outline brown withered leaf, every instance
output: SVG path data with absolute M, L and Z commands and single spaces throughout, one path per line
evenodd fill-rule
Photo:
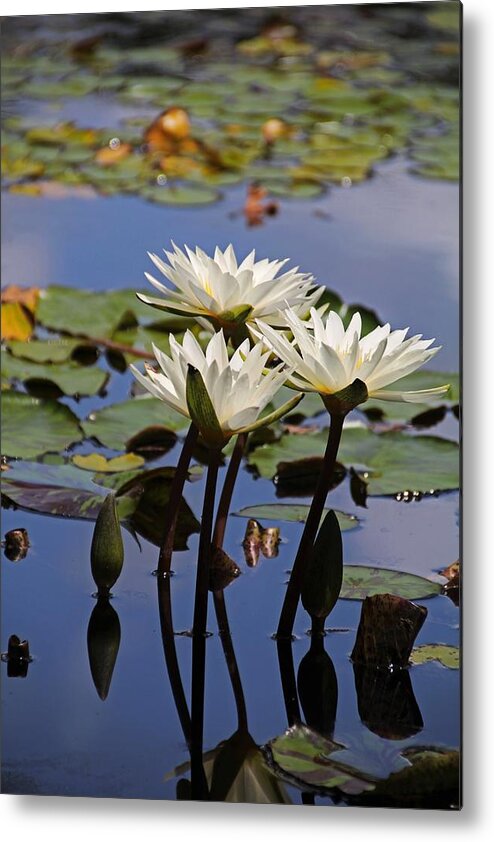
M 452 580 L 459 576 L 460 570 L 460 562 L 458 559 L 447 567 L 440 571 L 440 574 L 449 580 Z
M 98 150 L 95 155 L 95 160 L 100 166 L 107 167 L 117 164 L 129 156 L 132 152 L 132 147 L 130 143 L 120 143 L 114 147 L 108 145 Z
M 266 201 L 268 195 L 266 189 L 256 184 L 250 184 L 247 189 L 247 196 L 244 204 L 243 211 L 248 227 L 258 226 L 263 224 L 266 216 L 270 216 L 274 215 L 278 212 L 279 206 L 277 202 L 270 200 Z
M 13 284 L 4 288 L 1 293 L 1 300 L 2 304 L 11 303 L 18 303 L 20 304 L 33 314 L 35 313 L 39 298 L 39 287 L 22 287 Z

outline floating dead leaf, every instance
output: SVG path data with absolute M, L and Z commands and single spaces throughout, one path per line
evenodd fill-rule
M 26 557 L 30 545 L 28 533 L 25 527 L 8 531 L 5 535 L 4 544 L 4 551 L 6 558 L 13 562 L 16 562 L 22 560 Z
M 144 134 L 144 140 L 151 151 L 155 151 L 172 152 L 176 147 L 177 142 L 189 138 L 191 125 L 187 111 L 182 108 L 174 106 L 163 111 L 159 115 L 150 125 L 146 130 Z
M 1 291 L 1 300 L 2 304 L 9 303 L 18 303 L 22 305 L 30 312 L 34 314 L 36 309 L 39 298 L 39 287 L 21 287 L 17 285 L 10 285 Z
M 131 144 L 118 142 L 120 143 L 113 145 L 109 145 L 98 150 L 95 155 L 95 159 L 97 163 L 104 167 L 111 166 L 118 163 L 128 157 L 132 152 L 132 148 Z
M 248 520 L 244 538 L 242 544 L 246 562 L 249 567 L 254 567 L 258 564 L 260 553 L 266 558 L 272 558 L 278 556 L 278 547 L 281 540 L 279 527 L 263 527 L 256 519 L 252 518 Z
M 246 562 L 249 567 L 253 567 L 257 566 L 259 559 L 261 544 L 262 528 L 259 522 L 254 519 L 249 519 L 246 529 L 245 535 L 242 544 L 244 551 Z
M 256 184 L 250 184 L 247 189 L 247 196 L 243 208 L 243 212 L 248 226 L 251 227 L 262 225 L 266 216 L 270 216 L 274 215 L 278 212 L 279 206 L 277 202 L 270 200 L 266 201 L 268 194 L 266 189 Z
M 460 571 L 460 561 L 458 560 L 451 564 L 447 567 L 440 571 L 440 575 L 443 576 L 449 580 L 453 580 L 459 575 Z
M 281 540 L 279 527 L 267 527 L 262 529 L 261 540 L 261 550 L 265 558 L 272 558 L 277 556 L 279 544 Z
M 18 302 L 10 302 L 2 305 L 1 314 L 1 339 L 15 339 L 24 341 L 30 338 L 32 334 L 34 325 L 32 317 L 30 313 L 23 305 Z
M 454 605 L 458 607 L 460 603 L 460 590 L 461 586 L 460 565 L 459 559 L 440 572 L 440 574 L 448 579 L 447 583 L 443 587 L 442 592 L 450 598 Z

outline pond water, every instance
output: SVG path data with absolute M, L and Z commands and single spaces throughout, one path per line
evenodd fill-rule
M 126 195 L 49 198 L 2 192 L 2 282 L 43 287 L 55 284 L 96 291 L 144 287 L 143 272 L 150 268 L 146 252 L 167 249 L 171 240 L 210 250 L 233 243 L 238 255 L 255 248 L 259 257 L 289 257 L 348 302 L 372 307 L 382 321 L 436 338 L 443 347 L 434 362 L 434 371 L 457 372 L 459 363 L 459 184 L 412 175 L 404 151 L 374 165 L 371 177 L 348 188 L 334 184 L 320 197 L 280 199 L 279 212 L 260 226 L 247 227 L 242 212 L 246 184 L 221 187 L 222 200 L 203 207 L 173 207 Z M 156 583 L 157 547 L 124 531 L 125 564 L 110 604 L 120 623 L 121 638 L 108 696 L 102 701 L 95 688 L 88 658 L 88 624 L 96 603 L 89 559 L 94 522 L 56 518 L 21 509 L 3 510 L 3 533 L 21 527 L 29 531 L 30 549 L 18 563 L 2 557 L 2 652 L 13 633 L 29 641 L 32 658 L 25 677 L 7 677 L 7 664 L 2 664 L 3 748 L 2 789 L 11 793 L 162 799 L 185 797 L 181 780 L 189 777 L 188 750 L 164 656 Z M 223 593 L 232 636 L 221 639 L 211 598 L 209 603 L 203 751 L 210 752 L 236 732 L 243 694 L 246 713 L 241 722 L 259 747 L 284 734 L 288 724 L 281 676 L 276 642 L 272 638 L 302 527 L 299 523 L 279 522 L 282 538 L 278 554 L 249 568 L 241 548 L 247 520 L 234 515 L 229 518 L 224 547 L 242 572 Z M 401 752 L 412 747 L 460 748 L 460 672 L 434 661 L 410 667 L 390 692 L 383 677 L 374 699 L 380 726 L 373 729 L 368 699 L 350 661 L 362 604 L 359 600 L 340 599 L 328 620 L 324 646 L 333 663 L 337 684 L 337 705 L 332 738 L 348 750 L 340 757 L 365 774 L 382 778 L 408 765 Z M 358 517 L 358 527 L 343 532 L 344 564 L 388 568 L 444 582 L 437 574 L 459 556 L 459 496 L 455 490 L 404 503 L 391 496 L 368 496 L 365 509 L 354 502 L 348 477 L 329 494 L 328 506 Z M 170 583 L 175 633 L 191 629 L 198 535 L 188 537 L 188 549 L 174 553 Z M 252 784 L 246 771 L 244 795 L 252 800 L 345 806 L 351 799 L 324 788 L 304 787 L 287 774 L 274 785 Z M 415 644 L 460 645 L 459 609 L 446 594 L 416 601 L 429 612 Z M 230 512 L 255 504 L 280 501 L 279 487 L 242 466 Z M 61 397 L 79 417 L 131 395 L 132 375 L 113 371 L 105 395 L 75 400 Z M 295 675 L 311 644 L 308 615 L 299 607 L 291 650 Z M 63 115 L 84 125 L 98 125 L 98 108 L 85 97 L 63 101 Z M 192 639 L 177 633 L 174 639 L 187 699 L 190 692 Z M 432 435 L 458 441 L 458 422 L 451 412 L 432 429 L 407 428 L 410 436 Z M 185 498 L 199 519 L 205 476 L 186 485 Z M 13 110 L 38 120 L 40 104 L 21 96 Z M 176 465 L 180 442 L 149 466 Z M 222 649 L 225 638 L 235 653 L 238 674 Z M 69 452 L 93 452 L 95 443 L 87 439 Z M 103 121 L 116 126 L 122 113 L 117 105 Z M 291 496 L 289 502 L 310 503 L 310 495 Z M 117 625 L 113 615 L 106 628 L 110 638 Z M 397 709 L 409 725 L 396 727 Z M 256 779 L 255 752 L 251 751 L 252 779 Z M 112 449 L 97 447 L 98 452 L 114 456 Z M 255 30 L 256 14 L 248 24 Z

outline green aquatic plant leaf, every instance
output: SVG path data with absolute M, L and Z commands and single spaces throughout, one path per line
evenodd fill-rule
M 118 329 L 122 329 L 136 325 L 138 320 L 151 321 L 149 310 L 138 299 L 134 289 L 123 289 L 104 292 L 95 292 L 62 286 L 52 285 L 42 291 L 36 315 L 38 320 L 44 327 L 74 336 L 109 338 Z
M 396 385 L 396 389 L 415 391 L 446 385 L 451 386 L 444 397 L 440 397 L 431 402 L 423 403 L 415 403 L 380 401 L 371 398 L 359 407 L 360 411 L 374 415 L 407 421 L 411 421 L 433 407 L 444 406 L 449 406 L 458 402 L 460 395 L 458 374 L 449 372 L 445 373 L 429 370 L 421 370 L 413 373 L 401 379 Z
M 19 507 L 42 514 L 71 518 L 96 519 L 102 502 L 108 490 L 96 483 L 87 471 L 83 471 L 71 464 L 52 465 L 47 463 L 20 461 L 12 464 L 2 477 L 2 491 L 5 496 Z
M 443 666 L 450 669 L 459 669 L 460 665 L 460 651 L 458 647 L 450 645 L 440 644 L 426 644 L 413 648 L 411 656 L 412 664 L 417 665 L 430 662 L 438 662 Z
M 2 452 L 6 456 L 28 459 L 50 452 L 58 452 L 83 439 L 83 434 L 77 418 L 69 407 L 54 400 L 37 398 L 11 390 L 3 393 L 1 426 L 2 432 Z
M 373 596 L 377 594 L 390 594 L 412 600 L 424 599 L 441 594 L 441 584 L 413 574 L 384 568 L 355 565 L 343 565 L 343 581 L 340 595 L 340 599 L 362 600 L 369 596 Z
M 399 432 L 375 433 L 363 427 L 348 427 L 344 430 L 337 459 L 347 467 L 353 466 L 356 471 L 368 484 L 367 495 L 392 495 L 407 490 L 420 493 L 457 489 L 459 481 L 459 449 L 455 442 L 431 436 L 412 436 Z M 256 448 L 249 456 L 249 460 L 262 477 L 276 480 L 278 464 L 305 459 L 323 458 L 327 434 L 322 431 L 301 436 L 285 435 L 279 441 Z
M 262 521 L 268 520 L 305 523 L 310 508 L 308 505 L 300 504 L 267 503 L 244 507 L 235 513 L 236 516 L 251 518 Z M 335 511 L 342 532 L 359 526 L 359 520 L 355 515 L 351 515 L 340 511 Z M 330 510 L 326 508 L 323 513 L 323 517 Z
M 169 433 L 170 442 L 175 441 L 175 432 L 186 428 L 190 423 L 188 419 L 176 412 L 158 399 L 144 396 L 134 398 L 130 400 L 104 407 L 91 413 L 86 420 L 81 424 L 86 436 L 95 438 L 103 445 L 114 450 L 125 450 L 128 441 L 146 428 L 159 426 Z
M 16 357 L 6 351 L 2 351 L 2 376 L 8 380 L 22 382 L 27 388 L 41 384 L 53 384 L 64 394 L 70 396 L 85 396 L 97 394 L 102 390 L 108 379 L 108 373 L 97 367 L 89 366 L 81 366 L 74 362 L 60 363 L 55 365 L 48 363 L 38 363 Z
M 292 727 L 282 735 L 269 742 L 267 748 L 278 770 L 292 779 L 301 787 L 319 789 L 331 789 L 336 788 L 347 794 L 358 795 L 375 787 L 373 781 L 357 770 L 333 760 L 333 754 L 345 747 L 324 737 L 303 724 L 299 724 Z
M 204 186 L 193 184 L 181 184 L 180 186 L 170 185 L 150 187 L 146 186 L 141 189 L 140 194 L 142 197 L 152 202 L 168 205 L 186 206 L 203 205 L 213 203 L 220 198 L 220 193 L 214 189 Z
M 160 544 L 165 521 L 164 516 L 175 468 L 164 467 L 148 471 L 137 470 L 108 474 L 92 474 L 71 464 L 54 464 L 20 461 L 11 464 L 2 477 L 2 495 L 6 502 L 34 512 L 67 518 L 96 520 L 102 503 L 109 491 L 115 491 L 118 514 L 121 521 L 156 546 Z M 199 531 L 200 526 L 188 504 L 182 499 L 175 538 L 175 550 L 187 549 L 188 536 Z
M 56 336 L 54 339 L 25 341 L 15 340 L 7 342 L 6 346 L 10 352 L 14 357 L 42 364 L 51 363 L 63 363 L 69 361 L 78 348 L 83 350 L 94 347 L 82 340 Z

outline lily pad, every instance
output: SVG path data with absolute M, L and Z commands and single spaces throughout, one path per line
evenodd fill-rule
M 135 290 L 128 289 L 97 293 L 79 289 L 52 285 L 41 292 L 37 313 L 37 320 L 44 326 L 50 329 L 77 336 L 109 338 L 117 329 L 137 324 L 138 319 L 151 320 L 149 309 L 137 299 Z
M 7 501 L 25 509 L 43 514 L 70 518 L 96 520 L 102 503 L 110 488 L 117 492 L 117 506 L 120 519 L 142 536 L 156 545 L 160 544 L 164 523 L 165 508 L 168 501 L 174 468 L 160 468 L 150 471 L 132 471 L 119 474 L 92 474 L 71 464 L 56 465 L 34 462 L 16 462 L 2 475 L 2 492 Z M 189 535 L 199 531 L 199 524 L 187 503 L 182 499 L 175 538 L 175 550 L 186 550 Z
M 76 339 L 72 339 L 65 337 L 55 337 L 57 338 L 46 340 L 16 341 L 11 341 L 7 343 L 8 349 L 13 356 L 26 360 L 30 360 L 37 363 L 63 363 L 70 359 L 77 348 L 84 348 L 88 347 L 83 340 Z
M 411 659 L 412 663 L 416 665 L 434 661 L 438 662 L 443 666 L 450 669 L 459 669 L 460 665 L 460 651 L 458 647 L 444 644 L 426 644 L 412 649 Z
M 189 206 L 209 204 L 215 202 L 220 198 L 220 194 L 215 190 L 194 184 L 193 185 L 144 187 L 141 191 L 141 196 L 150 201 L 166 205 Z
M 392 495 L 407 489 L 420 492 L 458 489 L 459 477 L 459 451 L 457 443 L 431 436 L 412 436 L 397 432 L 377 434 L 363 427 L 351 427 L 344 430 L 337 459 L 347 467 L 353 466 L 368 484 L 367 495 Z M 328 433 L 322 431 L 301 436 L 285 435 L 279 441 L 259 447 L 249 455 L 249 459 L 262 477 L 275 479 L 279 463 L 318 457 L 323 457 Z
M 402 597 L 411 600 L 426 599 L 441 593 L 441 584 L 413 574 L 384 568 L 353 565 L 345 565 L 343 569 L 343 581 L 340 595 L 340 599 L 362 600 L 369 596 L 386 593 Z
M 102 502 L 109 490 L 94 482 L 89 474 L 70 464 L 56 465 L 33 462 L 16 462 L 2 476 L 2 492 L 10 501 L 23 508 L 43 514 L 65 517 L 96 519 Z
M 54 365 L 37 363 L 15 357 L 6 351 L 2 351 L 2 373 L 5 378 L 22 382 L 27 386 L 41 382 L 54 384 L 63 393 L 70 396 L 84 396 L 93 395 L 100 392 L 108 379 L 108 373 L 97 367 L 82 366 L 72 362 Z
M 183 416 L 168 407 L 161 401 L 155 398 L 137 397 L 130 400 L 105 407 L 90 414 L 82 425 L 86 436 L 95 438 L 103 445 L 114 450 L 125 450 L 127 442 L 144 428 L 160 426 L 167 429 L 172 437 L 176 431 L 181 430 L 188 426 L 190 422 Z
M 373 782 L 353 768 L 332 760 L 332 754 L 344 748 L 341 744 L 333 742 L 304 725 L 300 724 L 292 727 L 282 735 L 267 744 L 274 762 L 281 772 L 295 779 L 302 786 L 318 789 L 329 789 L 336 788 L 347 794 L 357 795 L 374 788 Z
M 251 518 L 262 521 L 269 520 L 305 523 L 310 508 L 308 505 L 298 504 L 269 503 L 265 504 L 259 504 L 243 508 L 234 514 L 237 516 Z M 342 531 L 353 529 L 359 525 L 359 521 L 357 517 L 337 510 L 335 513 Z M 322 520 L 329 510 L 325 509 L 322 516 Z
M 66 406 L 54 400 L 35 398 L 23 393 L 8 391 L 2 395 L 2 450 L 4 455 L 21 458 L 32 458 L 47 452 L 58 452 L 81 440 L 83 436 L 78 420 L 72 411 Z
M 431 402 L 421 403 L 415 403 L 380 401 L 371 398 L 359 407 L 361 411 L 384 416 L 391 419 L 396 419 L 413 422 L 413 419 L 431 408 L 443 405 L 447 406 L 458 402 L 460 394 L 459 385 L 459 374 L 450 372 L 446 373 L 428 370 L 415 372 L 401 379 L 393 388 L 412 391 L 426 389 L 449 384 L 450 387 L 446 395 Z
M 94 473 L 120 473 L 126 471 L 131 471 L 143 466 L 145 462 L 144 458 L 134 453 L 129 453 L 109 459 L 98 453 L 93 453 L 89 454 L 75 454 L 72 459 L 73 464 L 82 469 Z

